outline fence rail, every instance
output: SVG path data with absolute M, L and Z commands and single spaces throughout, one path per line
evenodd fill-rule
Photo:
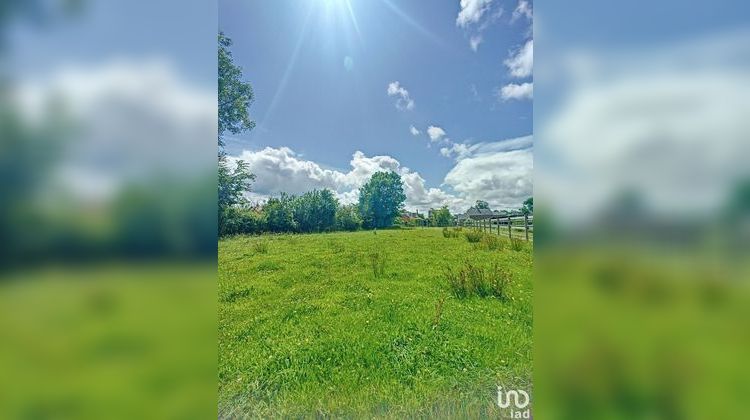
M 502 216 L 479 219 L 467 219 L 460 225 L 482 231 L 512 238 L 518 238 L 533 242 L 533 215 L 526 215 L 522 216 Z

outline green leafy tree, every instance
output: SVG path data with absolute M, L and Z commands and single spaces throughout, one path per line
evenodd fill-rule
M 431 226 L 445 227 L 453 225 L 453 217 L 450 212 L 447 206 L 444 206 L 439 209 L 431 211 Z
M 254 128 L 254 123 L 249 116 L 248 109 L 254 99 L 254 95 L 251 85 L 243 80 L 242 69 L 234 64 L 230 48 L 233 42 L 220 31 L 218 38 L 218 144 L 219 148 L 218 159 L 218 193 L 219 233 L 235 230 L 227 228 L 226 224 L 238 224 L 230 219 L 238 214 L 230 208 L 244 203 L 244 193 L 249 190 L 250 184 L 256 177 L 250 172 L 246 163 L 238 160 L 232 168 L 226 158 L 223 136 L 225 132 L 237 134 Z
M 522 214 L 528 215 L 529 214 L 533 214 L 533 197 L 529 197 L 523 202 L 523 206 L 520 210 Z
M 336 212 L 336 229 L 340 230 L 353 231 L 360 229 L 362 225 L 362 222 L 359 214 L 357 205 L 353 204 L 352 205 L 340 206 Z
M 359 212 L 364 225 L 369 228 L 381 228 L 391 226 L 396 218 L 400 215 L 403 205 L 406 199 L 403 189 L 403 184 L 399 175 L 394 172 L 376 172 L 367 183 L 360 188 L 359 193 Z
M 290 232 L 296 230 L 296 224 L 294 220 L 294 205 L 295 197 L 284 193 L 282 193 L 279 198 L 270 198 L 263 209 L 267 228 L 273 232 Z
M 477 200 L 475 204 L 475 208 L 478 209 L 490 209 L 490 207 L 487 201 L 479 200 Z
M 310 191 L 295 199 L 293 206 L 293 217 L 298 230 L 302 232 L 320 232 L 329 230 L 334 227 L 336 219 L 336 211 L 338 207 L 338 201 L 329 189 Z

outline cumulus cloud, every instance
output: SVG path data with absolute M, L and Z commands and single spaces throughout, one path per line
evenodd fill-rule
M 465 27 L 470 24 L 478 22 L 487 10 L 488 10 L 492 0 L 460 0 L 460 10 L 456 20 L 456 24 L 461 27 Z
M 411 125 L 410 128 L 410 132 L 413 136 L 417 136 L 422 133 L 421 132 L 421 131 L 416 128 L 415 126 Z
M 182 79 L 177 69 L 168 62 L 160 60 L 131 60 L 119 59 L 96 65 L 70 65 L 51 70 L 46 74 L 30 77 L 15 88 L 14 94 L 21 112 L 33 123 L 44 120 L 52 109 L 56 116 L 68 118 L 75 127 L 75 140 L 64 145 L 64 155 L 55 177 L 62 187 L 81 198 L 96 200 L 107 198 L 123 183 L 147 178 L 157 171 L 162 174 L 193 175 L 209 171 L 215 167 L 216 135 L 217 130 L 215 92 L 197 87 Z M 59 107 L 50 108 L 51 103 Z
M 514 11 L 512 15 L 511 22 L 515 21 L 521 17 L 524 17 L 529 20 L 533 19 L 533 13 L 531 4 L 526 0 L 519 0 L 518 4 Z
M 253 192 L 248 196 L 251 200 L 262 201 L 281 192 L 300 194 L 315 189 L 327 188 L 333 191 L 339 200 L 344 203 L 355 203 L 358 198 L 358 189 L 377 171 L 394 171 L 402 177 L 407 198 L 406 207 L 426 211 L 430 208 L 448 205 L 455 211 L 463 211 L 462 207 L 464 203 L 462 199 L 438 188 L 427 187 L 424 178 L 418 173 L 402 165 L 395 158 L 388 156 L 375 156 L 369 157 L 357 150 L 350 161 L 350 169 L 346 171 L 324 168 L 316 162 L 306 160 L 289 148 L 284 147 L 278 148 L 267 147 L 257 151 L 244 151 L 241 155 L 229 157 L 230 162 L 241 160 L 247 162 L 250 171 L 256 175 L 256 180 L 252 186 Z
M 498 95 L 502 100 L 517 99 L 515 100 L 528 99 L 533 99 L 533 83 L 527 83 L 517 84 L 512 83 L 504 86 L 498 91 Z
M 396 104 L 397 109 L 402 110 L 411 110 L 414 108 L 415 104 L 414 100 L 410 97 L 409 91 L 402 86 L 398 81 L 390 82 L 387 88 L 387 94 L 392 97 L 396 97 Z
M 403 180 L 407 208 L 424 211 L 446 205 L 455 213 L 464 211 L 478 199 L 488 200 L 496 208 L 516 208 L 530 193 L 530 157 L 531 137 L 500 142 L 481 143 L 473 145 L 465 145 L 465 152 L 456 158 L 456 165 L 446 176 L 440 188 L 430 187 L 419 173 L 403 165 L 392 156 L 367 156 L 360 151 L 354 152 L 348 171 L 325 168 L 317 163 L 303 158 L 287 147 L 275 148 L 269 147 L 256 151 L 244 151 L 241 155 L 229 157 L 230 163 L 240 159 L 248 163 L 249 168 L 256 176 L 249 199 L 257 201 L 262 201 L 281 192 L 300 194 L 313 189 L 327 188 L 333 191 L 342 203 L 353 203 L 357 201 L 359 188 L 377 171 L 393 171 L 399 174 Z M 502 188 L 495 192 L 494 188 Z
M 750 50 L 750 32 L 741 32 L 705 37 L 683 43 L 668 43 L 638 50 L 562 52 L 562 57 L 586 62 L 585 70 L 576 65 L 570 68 L 572 81 L 559 104 L 541 119 L 540 133 L 544 138 L 543 157 L 555 163 L 540 166 L 544 198 L 559 218 L 583 223 L 598 211 L 611 205 L 611 199 L 624 191 L 638 193 L 646 209 L 671 218 L 702 213 L 712 217 L 724 203 L 735 182 L 750 176 L 747 160 L 750 150 L 747 134 L 750 127 L 746 110 L 750 108 L 750 78 L 746 65 Z M 551 62 L 556 69 L 565 68 L 560 62 Z
M 533 40 L 528 40 L 525 45 L 518 50 L 510 54 L 509 58 L 504 61 L 504 64 L 508 67 L 510 75 L 514 77 L 521 78 L 527 77 L 531 75 L 533 71 Z
M 429 137 L 432 142 L 437 142 L 444 138 L 446 135 L 446 133 L 441 127 L 437 126 L 432 126 L 432 125 L 427 128 L 427 133 Z
M 518 208 L 523 201 L 532 195 L 532 173 L 533 165 L 532 150 L 528 148 L 519 150 L 479 153 L 470 155 L 459 160 L 454 168 L 445 177 L 444 184 L 448 185 L 469 203 L 481 199 L 489 202 L 493 208 L 505 209 Z

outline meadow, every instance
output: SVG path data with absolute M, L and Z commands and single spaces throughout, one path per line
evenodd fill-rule
M 507 237 L 469 242 L 464 233 L 446 236 L 438 227 L 303 235 L 240 236 L 219 240 L 219 332 L 219 417 L 283 417 L 340 416 L 401 418 L 405 416 L 436 417 L 500 416 L 496 402 L 497 386 L 532 389 L 532 255 L 530 243 L 512 247 Z M 455 289 L 457 280 L 477 285 L 476 292 Z

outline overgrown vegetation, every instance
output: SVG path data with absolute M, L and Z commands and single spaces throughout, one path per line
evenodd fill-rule
M 462 232 L 462 228 L 451 228 L 443 227 L 442 232 L 444 237 L 447 238 L 458 238 Z
M 462 240 L 444 239 L 440 228 L 400 230 L 378 229 L 377 235 L 367 231 L 330 233 L 325 235 L 275 235 L 264 238 L 269 244 L 268 254 L 255 254 L 247 250 L 258 237 L 240 236 L 219 240 L 219 344 L 219 418 L 307 418 L 322 415 L 339 418 L 501 418 L 494 391 L 498 383 L 528 384 L 531 380 L 532 355 L 531 256 L 530 252 L 488 251 Z M 456 298 L 444 276 L 444 266 L 462 268 L 466 260 L 486 271 L 485 278 L 493 271 L 493 262 L 514 281 L 505 290 L 509 298 Z M 369 254 L 374 250 L 387 251 L 383 275 L 375 278 Z
M 508 289 L 511 282 L 511 276 L 509 270 L 502 268 L 496 261 L 491 267 L 484 267 L 473 263 L 469 261 L 465 261 L 462 265 L 455 269 L 449 266 L 445 269 L 444 276 L 453 294 L 458 298 L 465 298 L 473 296 L 486 297 L 492 296 L 503 299 L 507 297 Z
M 475 230 L 468 230 L 465 232 L 465 236 L 468 242 L 473 243 L 478 243 L 483 238 L 485 234 L 483 232 Z
M 256 254 L 267 254 L 269 249 L 268 242 L 264 240 L 260 240 L 253 243 L 253 249 Z
M 525 241 L 522 240 L 518 238 L 514 237 L 510 238 L 510 248 L 514 251 L 518 252 L 522 251 L 526 248 Z
M 484 234 L 480 240 L 479 245 L 483 248 L 491 251 L 498 250 L 502 250 L 504 247 L 504 240 L 497 236 L 492 234 Z

